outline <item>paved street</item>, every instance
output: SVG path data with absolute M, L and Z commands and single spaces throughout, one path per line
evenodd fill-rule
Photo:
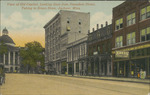
M 29 74 L 6 74 L 6 83 L 1 87 L 1 91 L 2 95 L 148 95 L 149 88 L 149 84 L 134 83 L 122 82 L 112 81 L 100 80 L 90 79 L 76 78 L 60 76 L 43 75 Z

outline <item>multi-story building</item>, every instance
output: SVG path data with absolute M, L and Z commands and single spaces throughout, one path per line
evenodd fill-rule
M 67 50 L 67 70 L 68 74 L 81 75 L 86 75 L 87 67 L 87 37 L 83 37 L 85 38 L 82 38 L 69 44 L 68 43 Z
M 0 51 L 6 50 L 5 51 L 5 52 L 2 53 L 1 51 L 0 55 L 0 64 L 1 62 L 4 66 L 6 72 L 19 72 L 20 70 L 20 60 L 19 51 L 19 47 L 16 47 L 14 42 L 10 36 L 8 35 L 8 31 L 5 27 L 5 29 L 3 29 L 2 34 L 2 36 L 0 36 Z
M 112 68 L 111 53 L 111 49 L 112 33 L 112 24 L 108 25 L 107 21 L 106 24 L 106 25 L 104 28 L 102 23 L 100 29 L 98 24 L 97 23 L 97 28 L 95 31 L 93 27 L 93 32 L 89 33 L 88 36 L 88 75 L 105 76 L 111 76 L 112 74 Z
M 63 69 L 62 66 L 65 67 L 67 66 L 67 47 L 66 49 L 67 44 L 68 44 L 82 38 L 86 36 L 90 27 L 90 13 L 77 12 L 71 11 L 64 11 L 62 10 L 56 14 L 44 27 L 45 29 L 45 57 L 46 67 L 47 71 L 59 74 L 62 73 L 63 73 L 67 70 L 65 69 Z
M 150 74 L 150 2 L 146 1 L 137 1 L 135 2 L 131 1 L 127 1 L 113 8 L 113 37 L 112 41 L 113 65 L 113 74 L 114 76 L 131 77 L 138 77 L 138 75 L 140 72 L 141 71 L 145 71 L 147 78 Z M 122 54 L 116 53 L 119 51 L 121 53 L 122 51 Z

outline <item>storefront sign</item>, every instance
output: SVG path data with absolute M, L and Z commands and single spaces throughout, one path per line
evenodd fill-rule
M 146 48 L 150 47 L 150 44 L 144 44 L 146 45 L 142 45 L 129 48 L 119 50 L 122 51 L 130 51 L 140 49 Z M 115 52 L 116 51 L 112 51 L 113 55 Z
M 120 58 L 129 58 L 129 52 L 121 51 L 115 51 L 115 57 Z
M 98 54 L 97 50 L 96 52 L 93 52 L 93 55 L 97 55 Z

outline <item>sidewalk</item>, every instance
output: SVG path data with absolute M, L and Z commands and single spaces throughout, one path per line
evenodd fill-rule
M 103 77 L 97 76 L 87 76 L 73 75 L 75 76 L 69 75 L 59 75 L 62 76 L 70 77 L 81 78 L 94 79 L 102 80 L 115 81 L 126 82 L 139 83 L 146 84 L 150 84 L 150 79 L 143 79 L 131 78 L 127 78 L 113 77 L 105 77 L 101 76 Z

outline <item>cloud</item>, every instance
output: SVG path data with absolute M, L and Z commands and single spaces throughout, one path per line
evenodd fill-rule
M 26 20 L 25 21 L 21 13 L 19 12 L 13 12 L 12 14 L 7 17 L 3 14 L 1 16 L 1 24 L 8 27 L 15 28 L 21 28 L 22 27 L 21 23 L 27 23 Z
M 32 12 L 29 14 L 27 14 L 31 19 L 24 18 L 26 17 L 20 12 L 14 12 L 7 17 L 5 14 L 1 14 L 1 21 L 2 29 L 6 26 L 9 32 L 9 35 L 13 38 L 17 45 L 23 46 L 25 42 L 26 43 L 30 41 L 34 41 L 35 40 L 40 42 L 44 46 L 45 43 L 44 36 L 45 38 L 44 33 L 45 33 L 43 27 L 56 13 L 57 12 L 50 11 L 52 12 L 48 12 L 44 14 L 42 14 L 38 12 Z
M 105 25 L 106 20 L 108 23 L 109 24 L 113 23 L 112 22 L 112 15 L 107 15 L 102 12 L 97 12 L 91 16 L 91 25 L 90 29 L 92 30 L 92 28 L 96 28 L 96 26 L 98 23 L 100 28 L 101 26 L 102 23 L 104 27 Z
M 44 14 L 43 15 L 38 12 L 35 12 L 31 13 L 32 21 L 30 21 L 30 24 L 34 26 L 39 25 L 41 26 L 42 24 L 42 28 L 51 18 L 52 20 L 52 17 L 57 13 L 52 11 L 50 12 L 48 12 Z

